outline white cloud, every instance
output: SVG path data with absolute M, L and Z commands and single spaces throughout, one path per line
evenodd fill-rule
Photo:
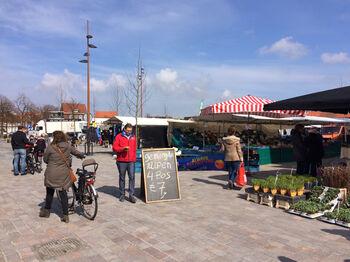
M 280 56 L 285 57 L 292 59 L 297 59 L 302 57 L 308 54 L 308 50 L 307 49 L 303 44 L 296 42 L 290 41 L 294 38 L 290 36 L 283 38 L 278 41 L 274 43 L 269 47 L 265 46 L 259 49 L 259 53 L 263 55 L 268 54 L 276 54 Z
M 63 73 L 64 74 L 57 74 L 45 73 L 41 81 L 40 87 L 51 89 L 53 89 L 61 87 L 67 89 L 80 88 L 78 89 L 83 88 L 84 83 L 82 79 L 81 75 L 74 74 L 65 69 Z
M 113 73 L 110 77 L 108 81 L 107 82 L 107 86 L 110 87 L 117 86 L 121 88 L 125 88 L 127 85 L 127 80 L 124 76 Z
M 222 98 L 225 98 L 226 99 L 231 97 L 232 95 L 230 90 L 226 89 L 222 94 Z
M 66 68 L 62 74 L 57 74 L 45 73 L 38 88 L 51 89 L 63 88 L 67 92 L 75 90 L 86 90 L 87 86 L 86 81 L 81 75 L 71 73 Z M 90 90 L 93 92 L 104 92 L 108 89 L 116 85 L 122 88 L 125 88 L 127 83 L 126 79 L 121 75 L 115 74 L 111 74 L 107 80 L 103 80 L 94 78 L 90 78 Z
M 170 69 L 166 68 L 161 70 L 155 75 L 155 79 L 150 81 L 151 83 L 162 91 L 168 93 L 178 94 L 181 95 L 185 93 L 188 95 L 192 95 L 197 96 L 202 95 L 205 88 L 206 88 L 208 80 L 206 77 L 201 77 L 197 80 L 192 78 L 191 80 L 179 78 L 178 72 Z
M 322 61 L 325 63 L 333 64 L 338 63 L 348 63 L 350 62 L 350 58 L 347 53 L 343 52 L 339 52 L 341 53 L 333 53 L 335 54 L 327 53 L 323 53 L 321 56 Z
M 160 71 L 160 72 L 156 74 L 156 77 L 159 82 L 165 85 L 171 85 L 176 84 L 177 78 L 177 72 L 172 70 L 168 68 L 166 68 L 161 70 Z

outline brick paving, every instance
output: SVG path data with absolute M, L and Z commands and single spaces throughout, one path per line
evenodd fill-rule
M 12 152 L 10 144 L 0 141 L 0 166 L 2 170 L 0 181 L 0 261 L 40 261 L 38 254 L 34 250 L 34 246 L 53 240 L 65 238 L 76 238 L 84 242 L 86 248 L 49 260 L 53 261 L 234 261 L 344 261 L 350 258 L 350 230 L 341 227 L 288 214 L 282 210 L 259 205 L 244 200 L 244 191 L 222 189 L 226 182 L 226 173 L 213 171 L 201 172 L 179 172 L 182 201 L 146 204 L 140 198 L 135 205 L 127 201 L 122 203 L 118 201 L 117 174 L 115 163 L 107 152 L 97 153 L 93 156 L 100 164 L 95 185 L 99 193 L 99 210 L 95 221 L 90 221 L 78 214 L 71 215 L 69 224 L 61 223 L 59 217 L 61 213 L 57 199 L 54 199 L 52 212 L 50 218 L 39 218 L 38 214 L 45 197 L 42 174 L 14 177 L 11 172 Z M 74 159 L 73 164 L 74 170 L 81 164 L 80 160 Z M 136 175 L 136 189 L 140 184 L 140 174 Z

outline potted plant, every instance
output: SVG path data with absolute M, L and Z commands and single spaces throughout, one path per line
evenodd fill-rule
M 304 192 L 304 181 L 302 180 L 298 180 L 300 181 L 296 181 L 295 186 L 297 191 L 297 195 L 300 196 L 302 196 Z
M 281 195 L 285 195 L 287 192 L 287 187 L 286 189 L 287 185 L 286 182 L 282 181 L 284 182 L 281 182 L 279 190 Z
M 277 194 L 277 186 L 274 182 L 270 182 L 268 186 L 269 186 L 272 196 L 273 195 Z
M 264 193 L 268 193 L 269 190 L 267 181 L 263 180 L 262 182 L 261 180 L 261 187 Z
M 296 187 L 295 184 L 289 184 L 287 188 L 288 188 L 289 194 L 291 197 L 295 197 L 297 193 L 296 191 Z
M 253 186 L 255 191 L 258 191 L 260 189 L 261 183 L 261 179 L 254 179 L 253 177 L 252 182 Z

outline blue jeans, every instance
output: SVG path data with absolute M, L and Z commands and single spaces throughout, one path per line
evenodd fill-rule
M 14 149 L 14 164 L 13 162 L 14 168 L 14 173 L 17 174 L 19 173 L 23 174 L 25 173 L 26 163 L 26 149 Z M 20 172 L 19 172 L 18 168 L 18 164 L 20 160 Z
M 130 196 L 134 196 L 135 176 L 135 162 L 117 162 L 117 165 L 119 173 L 119 188 L 121 195 L 125 195 L 125 179 L 126 171 L 128 172 L 129 182 L 129 192 Z
M 241 161 L 225 161 L 226 165 L 229 175 L 229 182 L 233 183 L 235 180 L 237 176 L 238 168 L 240 167 Z

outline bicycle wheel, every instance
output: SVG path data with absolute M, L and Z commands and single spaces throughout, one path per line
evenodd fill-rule
M 34 156 L 30 153 L 29 155 L 28 153 L 27 160 L 27 166 L 28 172 L 30 172 L 33 176 L 35 172 L 35 167 Z
M 81 202 L 80 203 L 81 208 L 85 217 L 91 220 L 94 220 L 95 216 L 96 218 L 98 208 L 97 197 L 96 191 L 94 190 L 93 186 L 89 184 L 90 185 L 85 185 L 84 189 L 83 198 Z

